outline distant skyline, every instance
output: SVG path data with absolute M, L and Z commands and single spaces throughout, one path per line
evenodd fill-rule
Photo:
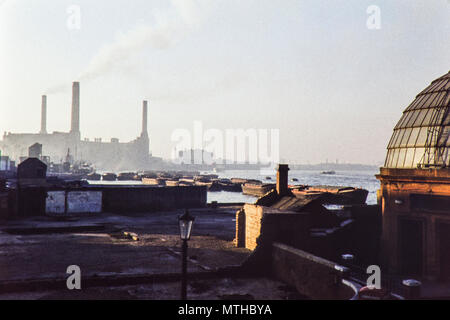
M 47 131 L 70 131 L 71 82 L 80 80 L 81 92 L 80 130 L 82 138 L 131 141 L 141 133 L 142 100 L 149 100 L 149 123 L 150 148 L 154 156 L 169 157 L 174 146 L 170 135 L 179 128 L 192 130 L 195 121 L 201 121 L 206 129 L 280 129 L 280 158 L 295 163 L 320 163 L 331 162 L 379 165 L 384 162 L 388 140 L 403 111 L 432 80 L 450 71 L 450 2 L 446 0 L 417 1 L 313 0 L 302 1 L 236 0 L 133 0 L 60 1 L 0 0 L 0 132 L 39 132 L 41 95 L 48 95 Z M 371 6 L 379 7 L 380 29 L 371 29 L 366 26 L 372 14 L 366 10 Z

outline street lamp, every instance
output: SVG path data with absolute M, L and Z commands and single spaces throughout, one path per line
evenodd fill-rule
M 344 266 L 351 268 L 353 263 L 355 257 L 354 256 L 353 254 L 343 254 L 342 253 L 341 258 L 343 262 Z
M 191 216 L 187 209 L 184 214 L 179 217 L 179 221 L 180 237 L 182 241 L 182 274 L 181 297 L 182 301 L 187 299 L 187 252 L 188 246 L 187 242 L 190 238 L 193 224 L 195 217 Z

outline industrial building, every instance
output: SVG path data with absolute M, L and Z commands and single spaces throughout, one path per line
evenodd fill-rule
M 381 184 L 379 197 L 382 207 L 382 255 L 385 267 L 389 272 L 410 275 L 429 279 L 444 280 L 450 279 L 450 161 L 449 152 L 450 142 L 449 138 L 450 126 L 450 72 L 435 80 L 417 96 L 413 102 L 407 107 L 395 128 L 389 144 L 385 163 L 377 176 Z
M 124 143 L 113 137 L 110 142 L 104 142 L 99 138 L 89 142 L 89 139 L 81 139 L 80 124 L 80 86 L 79 82 L 74 82 L 72 89 L 71 127 L 69 132 L 58 132 L 48 133 L 46 124 L 47 120 L 47 97 L 42 95 L 41 114 L 41 128 L 39 133 L 28 134 L 22 133 L 5 133 L 1 142 L 0 140 L 0 149 L 3 155 L 8 155 L 10 159 L 18 161 L 22 158 L 29 156 L 28 151 L 29 147 L 36 144 L 42 145 L 42 155 L 54 163 L 63 163 L 69 153 L 74 162 L 78 162 L 85 161 L 92 164 L 98 169 L 110 170 L 147 169 L 151 156 L 149 150 L 149 137 L 147 129 L 147 120 L 148 106 L 147 101 L 143 101 L 142 120 L 142 131 L 139 137 L 130 142 Z

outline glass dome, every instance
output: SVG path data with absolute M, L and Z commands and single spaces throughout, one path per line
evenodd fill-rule
M 385 162 L 385 168 L 413 168 L 446 167 L 450 165 L 449 149 L 450 145 L 449 137 L 450 123 L 450 72 L 445 75 L 433 81 L 430 85 L 417 95 L 415 99 L 406 109 L 394 129 L 393 134 L 388 145 L 388 150 Z

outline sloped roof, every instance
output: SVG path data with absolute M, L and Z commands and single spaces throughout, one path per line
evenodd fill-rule
M 311 214 L 311 227 L 315 228 L 320 227 L 334 227 L 339 225 L 341 221 L 337 215 L 324 207 L 321 203 L 320 199 L 320 195 L 316 198 L 295 197 L 287 195 L 283 197 L 273 204 L 269 208 L 280 210 L 287 212 L 306 212 Z
M 299 198 L 292 196 L 285 196 L 280 199 L 270 207 L 282 210 L 287 210 L 294 211 L 298 212 L 305 211 L 310 207 L 319 208 L 317 207 L 322 207 L 321 202 L 317 200 L 319 198 L 309 198 L 311 199 L 303 198 Z
M 46 164 L 37 158 L 31 157 L 29 157 L 20 163 L 18 166 L 19 170 L 20 168 L 37 167 L 41 167 L 46 168 L 47 166 Z

